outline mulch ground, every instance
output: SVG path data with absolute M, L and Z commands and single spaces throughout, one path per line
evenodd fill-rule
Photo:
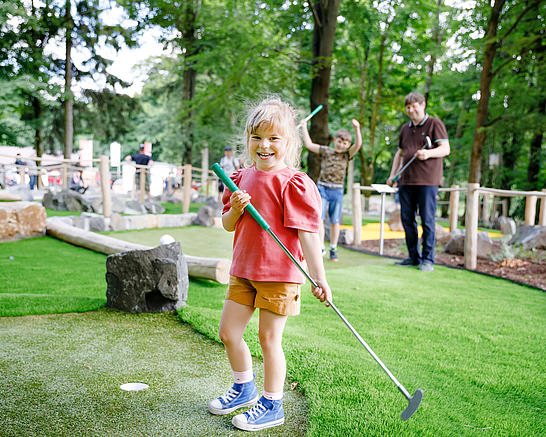
M 546 251 L 535 251 L 531 257 L 524 258 L 504 259 L 501 261 L 494 261 L 490 259 L 478 258 L 476 271 L 482 273 L 507 279 L 539 288 L 546 291 Z M 408 257 L 404 239 L 389 239 L 384 241 L 383 250 L 383 255 L 402 259 Z M 436 251 L 435 260 L 437 264 L 458 268 L 464 268 L 464 257 L 462 256 L 445 253 L 442 248 L 438 247 Z M 364 240 L 358 249 L 375 254 L 379 254 L 379 240 Z

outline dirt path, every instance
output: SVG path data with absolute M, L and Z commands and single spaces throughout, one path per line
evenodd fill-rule
M 0 410 L 3 436 L 161 436 L 226 436 L 249 435 L 232 427 L 231 419 L 236 413 L 225 416 L 213 416 L 206 410 L 207 401 L 225 392 L 231 384 L 231 372 L 222 346 L 195 332 L 192 327 L 180 321 L 175 314 L 130 314 L 105 309 L 93 312 L 56 315 L 0 318 Z M 298 391 L 291 391 L 287 382 L 285 399 L 286 425 L 252 435 L 280 435 L 305 436 L 307 411 L 304 397 Z M 120 385 L 129 382 L 142 382 L 149 385 L 149 389 L 137 392 L 121 391 Z M 263 364 L 256 359 L 254 365 L 259 391 L 263 386 Z

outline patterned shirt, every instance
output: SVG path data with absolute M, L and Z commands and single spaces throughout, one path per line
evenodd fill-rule
M 319 154 L 321 158 L 321 171 L 318 179 L 318 183 L 329 188 L 339 188 L 343 189 L 345 176 L 349 160 L 351 159 L 348 151 L 342 152 L 340 153 L 327 146 L 320 146 Z

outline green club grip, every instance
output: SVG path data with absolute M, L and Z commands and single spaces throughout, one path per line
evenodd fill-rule
M 211 168 L 212 170 L 224 184 L 232 193 L 239 190 L 235 183 L 226 174 L 218 163 L 214 163 Z M 245 208 L 265 231 L 268 231 L 270 228 L 269 224 L 262 217 L 252 204 L 248 204 Z

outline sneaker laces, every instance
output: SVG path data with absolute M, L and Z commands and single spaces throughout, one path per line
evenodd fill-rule
M 249 419 L 254 420 L 256 419 L 265 412 L 267 411 L 267 408 L 260 402 L 258 402 L 255 406 L 246 412 L 245 411 L 245 415 L 247 415 Z
M 232 386 L 225 395 L 220 396 L 220 398 L 223 402 L 224 403 L 228 403 L 232 401 L 240 392 L 236 391 Z

